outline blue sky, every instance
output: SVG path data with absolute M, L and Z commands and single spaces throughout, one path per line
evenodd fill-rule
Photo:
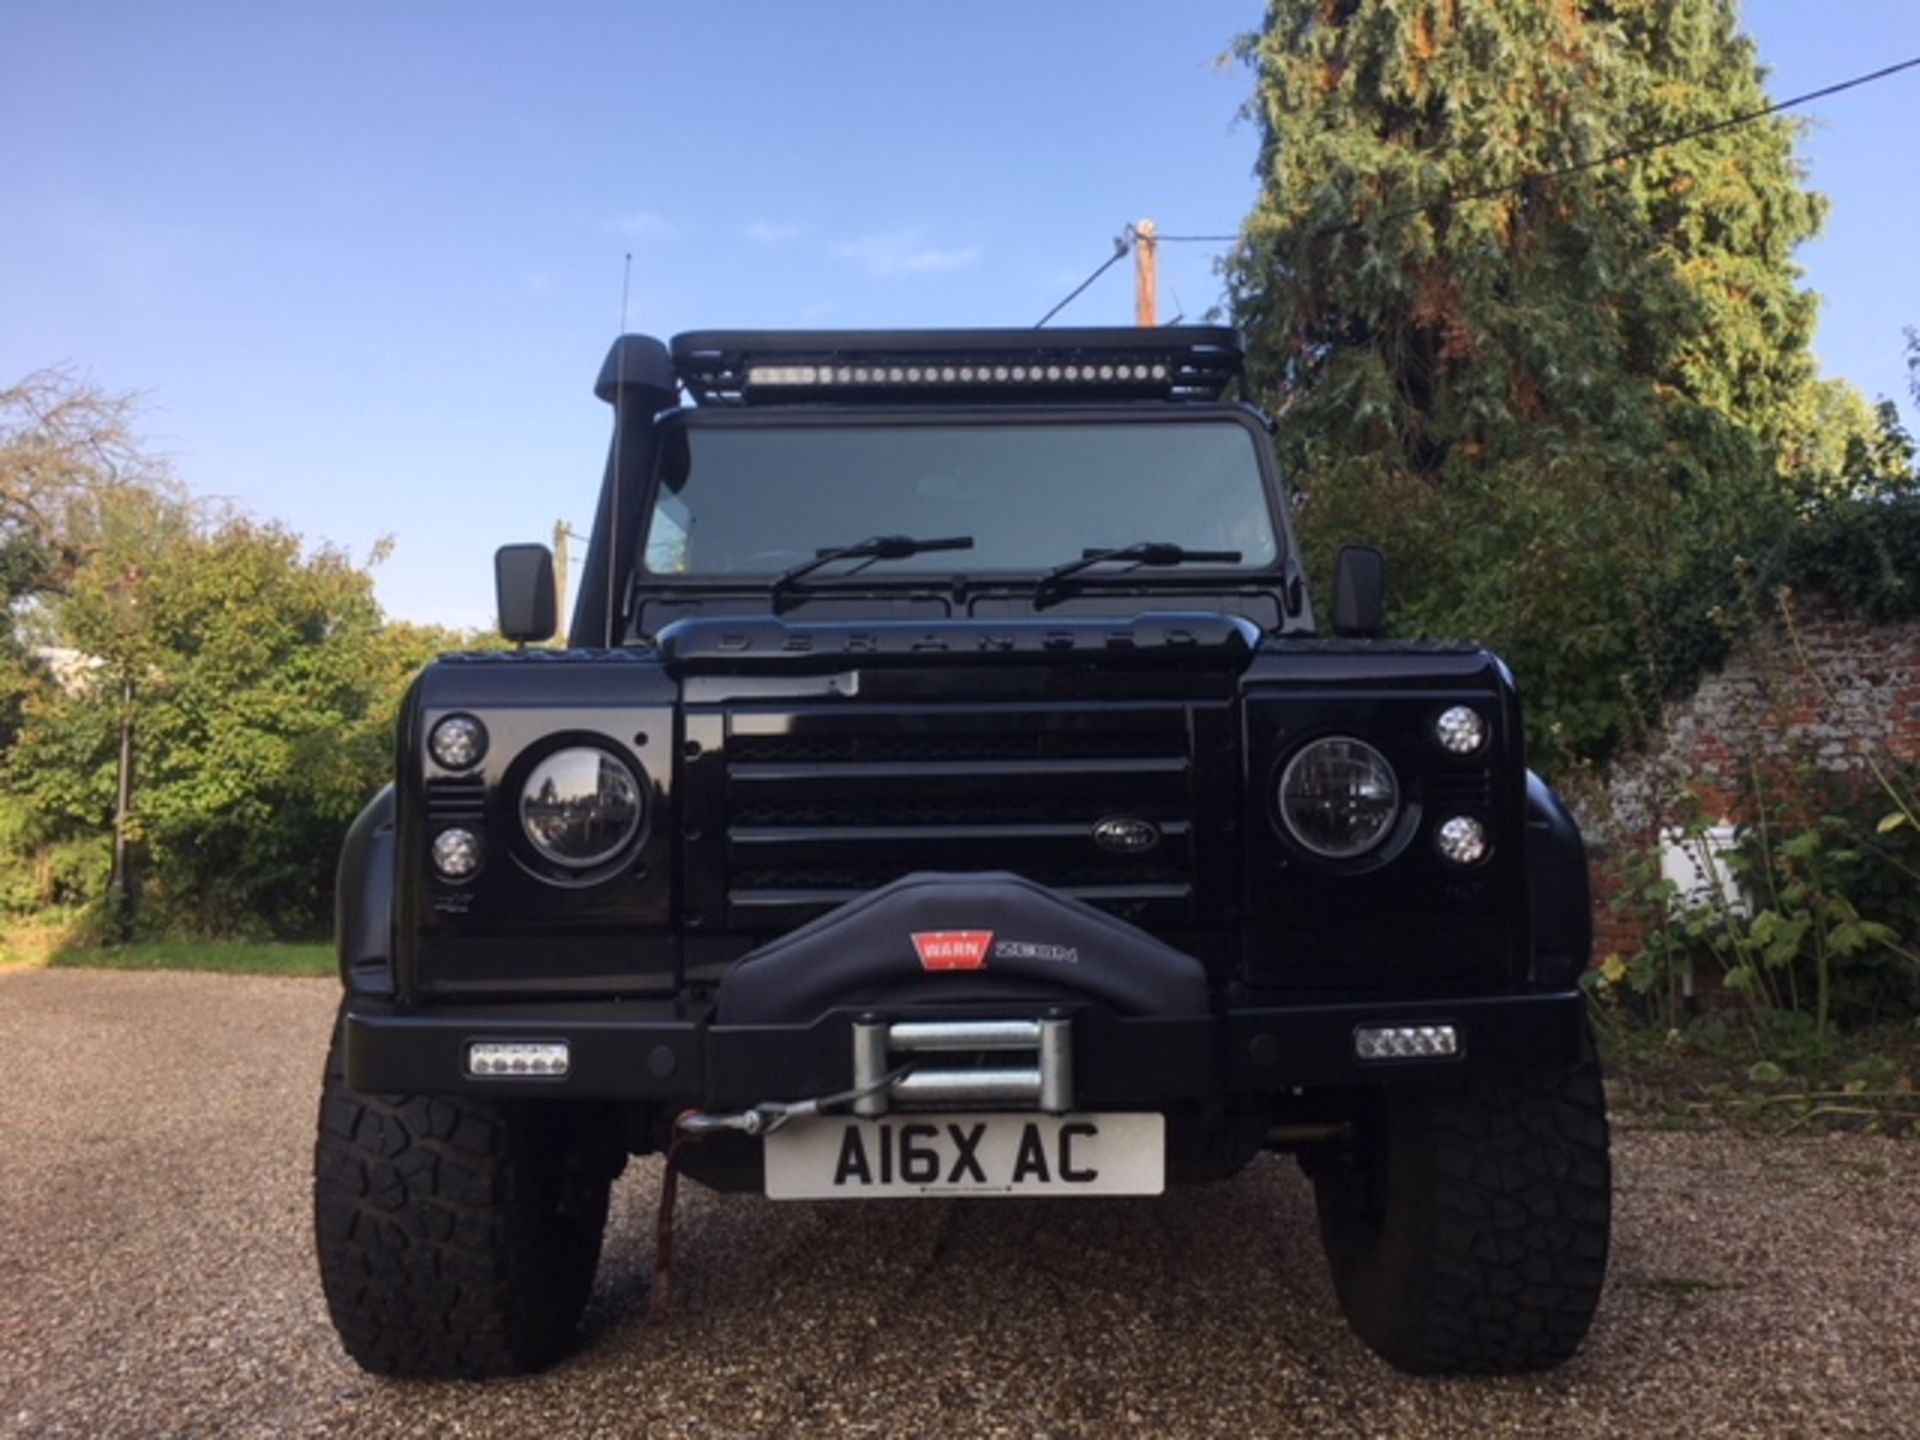
M 172 4 L 0 2 L 0 131 L 9 137 L 0 241 L 0 382 L 61 362 L 108 389 L 145 392 L 148 433 L 190 486 L 364 555 L 385 534 L 397 547 L 378 575 L 383 603 L 401 617 L 477 626 L 491 619 L 491 549 L 590 518 L 607 428 L 589 385 L 619 316 L 621 254 L 634 254 L 630 328 L 1030 323 L 1102 259 L 1125 222 L 1151 216 L 1169 233 L 1230 233 L 1253 202 L 1255 130 L 1235 120 L 1250 78 L 1218 57 L 1262 15 L 1258 0 L 670 5 Z M 1914 142 L 1920 71 L 1818 104 L 1803 153 L 1833 208 L 1827 234 L 1802 252 L 1809 284 L 1827 298 L 1817 347 L 1824 366 L 1875 396 L 1905 397 L 1901 326 L 1920 325 L 1920 186 Z M 1920 52 L 1920 5 L 1911 0 L 1748 0 L 1746 18 L 1780 97 Z M 1162 315 L 1200 313 L 1219 298 L 1208 246 L 1163 246 Z M 1119 265 L 1062 318 L 1086 324 L 1131 321 L 1130 280 Z

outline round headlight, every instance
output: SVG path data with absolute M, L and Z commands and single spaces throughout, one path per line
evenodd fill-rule
M 1353 859 L 1380 844 L 1391 831 L 1400 809 L 1396 776 L 1386 759 L 1370 745 L 1349 737 L 1332 737 L 1312 742 L 1300 750 L 1286 766 L 1279 786 L 1279 811 L 1288 831 L 1297 842 L 1317 855 L 1335 859 Z
M 1469 754 L 1479 749 L 1486 740 L 1486 724 L 1480 713 L 1470 706 L 1457 705 L 1448 708 L 1439 715 L 1435 723 L 1435 735 L 1443 747 L 1456 754 Z
M 542 761 L 527 779 L 520 801 L 521 822 L 527 838 L 541 855 L 565 867 L 587 868 L 610 860 L 628 845 L 639 830 L 645 810 L 641 787 L 632 770 L 613 754 L 599 748 L 581 747 L 562 750 Z
M 487 745 L 487 731 L 478 719 L 467 715 L 453 715 L 442 719 L 433 727 L 428 740 L 428 748 L 435 761 L 446 769 L 459 770 L 471 767 L 484 757 Z

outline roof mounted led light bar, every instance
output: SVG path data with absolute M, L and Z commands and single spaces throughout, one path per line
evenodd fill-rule
M 1216 400 L 1242 375 L 1243 357 L 1238 334 L 1219 326 L 1041 331 L 700 332 L 676 337 L 672 345 L 673 364 L 681 381 L 701 405 L 767 405 L 857 401 L 865 403 L 1004 403 L 1041 400 Z
M 1165 382 L 1171 371 L 1166 361 L 1076 364 L 1001 364 L 855 366 L 841 365 L 751 365 L 747 372 L 747 386 L 868 385 L 932 385 L 1051 384 Z

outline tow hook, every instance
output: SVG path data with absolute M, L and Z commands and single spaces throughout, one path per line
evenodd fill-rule
M 751 1135 L 769 1133 L 789 1118 L 789 1112 L 773 1107 L 757 1107 L 743 1111 L 726 1113 L 688 1111 L 679 1116 L 675 1122 L 677 1130 L 694 1137 L 721 1131 L 736 1131 Z
M 684 1111 L 676 1117 L 664 1167 L 656 1227 L 656 1258 L 648 1317 L 649 1324 L 663 1322 L 671 1302 L 674 1222 L 679 1175 L 683 1150 L 711 1133 L 736 1132 L 751 1136 L 767 1136 L 794 1118 L 832 1112 L 890 1087 L 911 1073 L 912 1066 L 905 1066 L 866 1080 L 843 1092 L 798 1102 L 764 1102 L 746 1109 L 729 1112 Z

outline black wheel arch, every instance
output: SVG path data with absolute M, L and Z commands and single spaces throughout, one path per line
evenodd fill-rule
M 395 788 L 391 783 L 377 793 L 352 824 L 344 842 L 337 871 L 335 913 L 335 944 L 342 982 L 351 993 L 382 996 L 394 994 L 393 937 L 395 874 Z
M 1536 983 L 1559 987 L 1574 985 L 1590 963 L 1593 938 L 1591 891 L 1586 849 L 1578 825 L 1564 803 L 1543 778 L 1529 769 L 1527 776 L 1526 852 L 1532 937 L 1532 977 Z

